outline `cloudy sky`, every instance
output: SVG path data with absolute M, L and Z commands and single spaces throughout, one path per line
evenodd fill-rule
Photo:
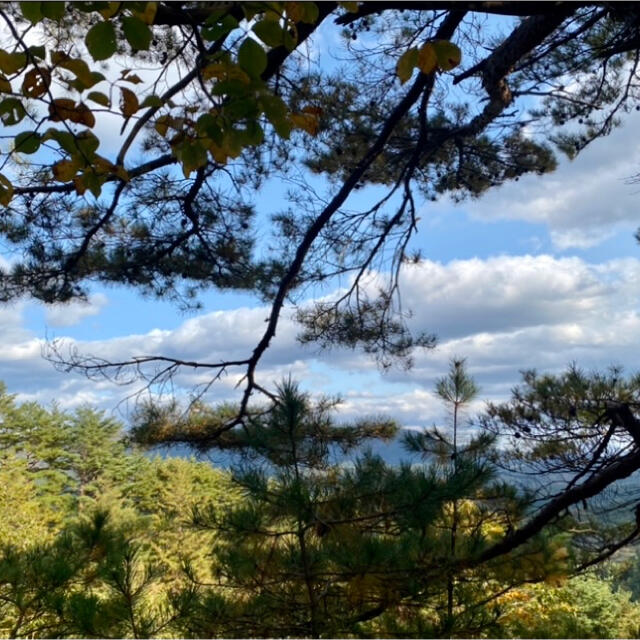
M 491 191 L 481 199 L 456 206 L 446 202 L 426 203 L 421 212 L 421 227 L 416 242 L 426 259 L 406 269 L 402 282 L 403 305 L 413 310 L 412 329 L 437 333 L 438 348 L 416 354 L 413 370 L 392 369 L 383 374 L 366 355 L 349 351 L 322 352 L 296 343 L 296 328 L 288 312 L 261 366 L 262 379 L 274 382 L 291 373 L 314 393 L 341 394 L 343 416 L 388 413 L 410 426 L 430 425 L 442 419 L 442 407 L 432 392 L 434 381 L 445 373 L 451 357 L 465 357 L 481 389 L 480 400 L 505 398 L 525 367 L 557 372 L 573 361 L 587 370 L 620 363 L 631 373 L 639 366 L 640 322 L 640 250 L 632 236 L 639 224 L 640 187 L 626 180 L 640 168 L 639 146 L 640 118 L 635 114 L 607 138 L 596 142 L 573 162 L 564 161 L 554 175 L 532 176 Z M 61 339 L 79 351 L 113 359 L 156 354 L 211 361 L 248 355 L 263 329 L 266 310 L 248 296 L 207 293 L 203 312 L 186 316 L 167 303 L 146 301 L 123 288 L 97 289 L 88 304 L 46 307 L 25 300 L 0 308 L 0 325 L 5 344 L 0 356 L 0 377 L 19 398 L 72 408 L 89 402 L 125 415 L 131 404 L 120 402 L 137 388 L 91 381 L 78 374 L 60 372 L 41 356 L 46 340 Z M 233 397 L 237 376 L 232 373 L 217 384 L 207 398 L 213 402 Z M 193 372 L 177 380 L 185 390 L 206 379 Z

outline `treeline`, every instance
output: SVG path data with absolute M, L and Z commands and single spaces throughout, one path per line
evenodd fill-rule
M 452 411 L 452 432 L 436 429 L 406 438 L 407 463 L 391 466 L 365 450 L 368 443 L 398 437 L 397 425 L 388 420 L 364 420 L 346 426 L 334 423 L 330 401 L 313 402 L 291 382 L 283 383 L 272 409 L 254 414 L 244 427 L 222 432 L 219 427 L 234 408 L 211 409 L 196 405 L 187 415 L 174 407 L 148 407 L 139 412 L 132 432 L 99 411 L 85 408 L 71 413 L 18 402 L 3 389 L 0 398 L 0 629 L 2 637 L 427 637 L 638 637 L 640 633 L 640 574 L 635 556 L 590 564 L 595 548 L 629 536 L 630 523 L 597 526 L 571 508 L 518 548 L 490 560 L 482 559 L 526 523 L 540 495 L 507 482 L 501 467 L 509 452 L 489 429 L 499 410 L 491 407 L 482 429 L 462 439 L 462 411 L 476 389 L 459 361 L 436 388 Z M 237 464 L 227 471 L 195 459 L 151 457 L 140 446 L 183 441 L 205 452 L 214 446 L 234 453 Z

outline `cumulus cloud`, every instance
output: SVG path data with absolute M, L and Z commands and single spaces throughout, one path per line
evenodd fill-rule
M 503 399 L 519 378 L 518 371 L 527 368 L 558 372 L 573 360 L 587 368 L 603 368 L 612 363 L 621 364 L 632 370 L 636 367 L 637 337 L 640 333 L 640 260 L 626 258 L 593 265 L 575 257 L 559 259 L 548 256 L 504 256 L 483 260 L 459 260 L 444 264 L 426 261 L 407 269 L 402 286 L 404 304 L 413 310 L 412 329 L 436 332 L 440 336 L 438 349 L 417 353 L 412 371 L 394 370 L 379 375 L 370 359 L 358 352 L 339 350 L 324 352 L 296 343 L 297 329 L 288 310 L 259 369 L 260 382 L 269 387 L 289 374 L 302 381 L 304 388 L 315 393 L 340 391 L 344 399 L 339 412 L 345 418 L 384 413 L 390 414 L 406 425 L 420 426 L 444 421 L 442 403 L 433 394 L 434 381 L 446 373 L 451 357 L 465 357 L 482 390 L 481 398 Z M 145 333 L 89 341 L 67 340 L 77 351 L 114 361 L 142 355 L 160 355 L 211 363 L 248 358 L 264 330 L 267 308 L 242 308 L 208 313 L 182 321 L 173 329 L 151 329 Z M 92 382 L 77 374 L 61 374 L 41 357 L 43 341 L 21 327 L 23 306 L 17 306 L 0 311 L 0 325 L 10 338 L 0 354 L 0 378 L 26 399 L 45 401 L 54 397 L 62 406 L 71 407 L 88 402 L 111 408 L 141 386 L 121 388 L 106 381 Z M 243 371 L 241 367 L 228 369 L 206 398 L 211 401 L 236 398 Z M 176 379 L 177 388 L 186 392 L 210 380 L 211 369 L 190 369 Z
M 102 309 L 108 302 L 108 297 L 101 293 L 97 293 L 90 296 L 87 301 L 76 301 L 64 304 L 56 304 L 45 307 L 45 318 L 48 325 L 55 328 L 68 327 L 76 325 L 86 318 L 92 316 L 98 315 Z
M 640 146 L 636 142 L 640 133 L 640 114 L 626 116 L 625 123 L 606 138 L 595 141 L 573 161 L 562 159 L 558 168 L 553 174 L 541 176 L 529 175 L 491 190 L 477 201 L 460 205 L 473 217 L 488 221 L 502 219 L 519 220 L 547 224 L 553 244 L 559 249 L 586 248 L 596 245 L 622 230 L 635 230 L 638 225 L 638 186 L 627 183 L 629 177 L 637 173 L 640 167 Z

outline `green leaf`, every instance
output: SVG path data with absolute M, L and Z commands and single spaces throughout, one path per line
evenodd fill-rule
M 284 33 L 278 22 L 271 20 L 263 20 L 257 23 L 251 28 L 264 44 L 270 47 L 276 47 L 282 45 L 284 41 Z
M 238 62 L 241 68 L 254 78 L 259 78 L 262 73 L 266 68 L 267 64 L 267 58 L 266 53 L 260 44 L 251 38 L 246 38 L 238 52 Z
M 203 113 L 198 119 L 196 123 L 196 129 L 199 134 L 210 138 L 219 144 L 222 142 L 222 133 L 216 117 L 208 113 Z
M 40 134 L 34 131 L 24 131 L 17 135 L 14 140 L 14 146 L 16 151 L 21 153 L 30 154 L 34 153 L 39 149 L 41 138 Z
M 85 43 L 91 55 L 95 61 L 105 60 L 113 56 L 117 49 L 116 35 L 114 25 L 109 21 L 105 21 L 96 24 L 89 30 L 85 39 Z
M 20 7 L 23 17 L 33 24 L 35 24 L 41 21 L 43 17 L 43 14 L 41 10 L 41 5 L 46 3 L 36 2 L 20 2 Z
M 27 49 L 32 56 L 41 60 L 44 60 L 46 56 L 46 50 L 44 46 L 31 46 Z
M 262 128 L 258 121 L 254 120 L 247 121 L 246 130 L 243 132 L 246 145 L 257 145 L 261 144 L 264 138 L 264 133 Z
M 0 119 L 5 126 L 12 126 L 19 123 L 26 115 L 25 109 L 21 102 L 18 99 L 11 97 L 0 102 Z
M 140 106 L 141 108 L 158 107 L 162 107 L 163 103 L 162 99 L 156 95 L 150 95 L 145 97 L 143 101 Z
M 10 53 L 4 50 L 0 49 L 0 71 L 10 75 L 23 69 L 27 63 L 26 54 L 17 52 L 15 53 Z
M 148 50 L 152 39 L 152 34 L 149 28 L 140 18 L 127 16 L 122 18 L 122 25 L 125 37 L 132 48 L 139 50 Z
M 411 48 L 402 55 L 398 61 L 396 69 L 396 73 L 402 84 L 406 83 L 411 78 L 414 69 L 418 63 L 418 52 L 417 48 Z
M 185 140 L 179 148 L 175 149 L 175 152 L 181 162 L 184 176 L 188 178 L 192 171 L 196 170 L 206 165 L 208 161 L 207 151 L 200 142 L 191 140 Z
M 87 95 L 87 99 L 97 103 L 103 106 L 108 107 L 110 106 L 110 101 L 108 96 L 100 92 L 91 92 Z
M 238 22 L 232 15 L 226 15 L 218 21 L 208 24 L 209 20 L 201 30 L 201 37 L 205 40 L 210 41 L 214 41 L 229 34 L 233 30 L 238 27 Z
M 65 11 L 65 3 L 56 1 L 47 1 L 39 3 L 41 5 L 40 9 L 43 16 L 52 20 L 58 21 L 62 19 L 64 15 Z
M 75 145 L 83 156 L 91 160 L 95 154 L 100 144 L 99 140 L 90 130 L 85 130 L 75 136 Z
M 70 154 L 74 154 L 77 153 L 77 148 L 74 135 L 66 131 L 53 128 L 49 128 L 45 133 L 42 139 L 44 141 L 52 139 L 56 141 L 63 150 Z

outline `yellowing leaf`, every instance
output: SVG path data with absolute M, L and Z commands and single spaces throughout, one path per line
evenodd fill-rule
M 121 91 L 120 108 L 124 116 L 128 118 L 139 110 L 139 103 L 137 97 L 134 92 L 126 88 L 121 87 L 120 90 Z
M 54 122 L 68 120 L 75 123 L 84 124 L 90 127 L 95 126 L 95 117 L 89 108 L 84 103 L 75 104 L 73 100 L 65 98 L 57 98 L 49 106 L 49 119 Z
M 150 25 L 154 23 L 155 17 L 157 10 L 157 2 L 147 2 L 145 6 L 144 11 L 133 11 L 134 15 L 145 23 L 145 24 Z
M 79 167 L 78 161 L 74 159 L 65 159 L 53 165 L 52 172 L 55 179 L 60 182 L 68 182 L 75 176 Z
M 108 2 L 106 7 L 99 10 L 99 12 L 105 20 L 109 19 L 116 14 L 121 7 L 122 3 L 117 1 Z
M 413 69 L 417 66 L 418 60 L 418 52 L 417 48 L 410 48 L 399 58 L 396 69 L 396 73 L 402 84 L 406 83 L 411 77 L 413 73 Z
M 0 204 L 7 207 L 10 203 L 13 196 L 14 191 L 13 186 L 9 180 L 2 174 L 0 174 Z
M 433 41 L 433 46 L 436 56 L 438 65 L 442 71 L 449 71 L 458 66 L 461 61 L 462 52 L 454 43 L 444 40 Z
M 314 136 L 318 133 L 322 108 L 308 106 L 304 108 L 301 113 L 294 113 L 289 116 L 294 127 L 301 129 Z
M 432 73 L 438 65 L 438 61 L 434 47 L 432 43 L 428 42 L 423 45 L 418 51 L 417 66 L 423 73 L 428 74 Z
M 0 48 L 0 71 L 9 75 L 16 73 L 25 67 L 27 63 L 26 56 L 24 53 L 10 53 Z

